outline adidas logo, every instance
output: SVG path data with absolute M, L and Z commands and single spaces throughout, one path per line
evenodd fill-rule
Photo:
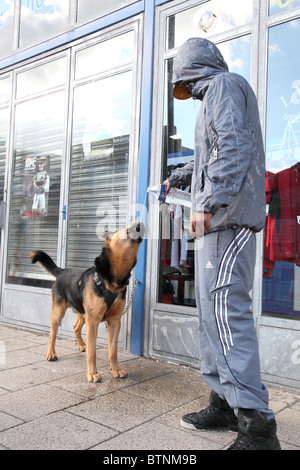
M 208 261 L 205 267 L 205 268 L 209 269 L 213 269 L 214 267 L 210 261 Z

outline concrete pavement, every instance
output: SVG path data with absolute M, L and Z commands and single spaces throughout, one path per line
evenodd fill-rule
M 91 384 L 86 382 L 86 356 L 77 350 L 75 341 L 61 338 L 57 340 L 58 361 L 49 363 L 45 360 L 48 336 L 31 331 L 13 328 L 0 322 L 0 449 L 23 450 L 104 450 L 108 451 L 161 450 L 169 451 L 216 450 L 226 449 L 235 439 L 236 433 L 221 431 L 189 431 L 180 427 L 180 417 L 187 412 L 197 411 L 207 406 L 209 391 L 202 380 L 199 371 L 191 368 L 137 356 L 121 351 L 119 355 L 122 366 L 129 374 L 127 379 L 113 379 L 109 370 L 108 349 L 102 346 L 97 347 L 97 362 L 103 381 L 97 384 Z M 279 438 L 283 450 L 300 450 L 300 394 L 269 386 L 271 408 L 275 411 Z

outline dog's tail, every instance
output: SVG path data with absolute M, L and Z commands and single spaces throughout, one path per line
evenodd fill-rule
M 57 266 L 49 255 L 42 251 L 35 251 L 30 254 L 30 257 L 33 264 L 38 262 L 40 264 L 49 272 L 54 276 L 56 277 L 64 270 L 62 269 Z

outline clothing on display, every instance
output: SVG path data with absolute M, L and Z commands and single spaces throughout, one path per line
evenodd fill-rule
M 293 263 L 300 267 L 300 163 L 297 163 L 291 167 L 283 170 L 276 174 L 269 171 L 266 172 L 266 191 L 267 215 L 264 238 L 264 276 L 271 277 L 275 261 L 285 261 Z

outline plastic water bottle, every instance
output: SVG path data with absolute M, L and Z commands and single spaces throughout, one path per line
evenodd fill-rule
M 158 185 L 148 188 L 147 192 L 153 196 L 157 200 L 164 203 L 180 205 L 188 207 L 191 207 L 191 193 L 172 187 L 169 192 L 167 196 L 166 193 L 167 186 L 162 184 L 163 185 Z

